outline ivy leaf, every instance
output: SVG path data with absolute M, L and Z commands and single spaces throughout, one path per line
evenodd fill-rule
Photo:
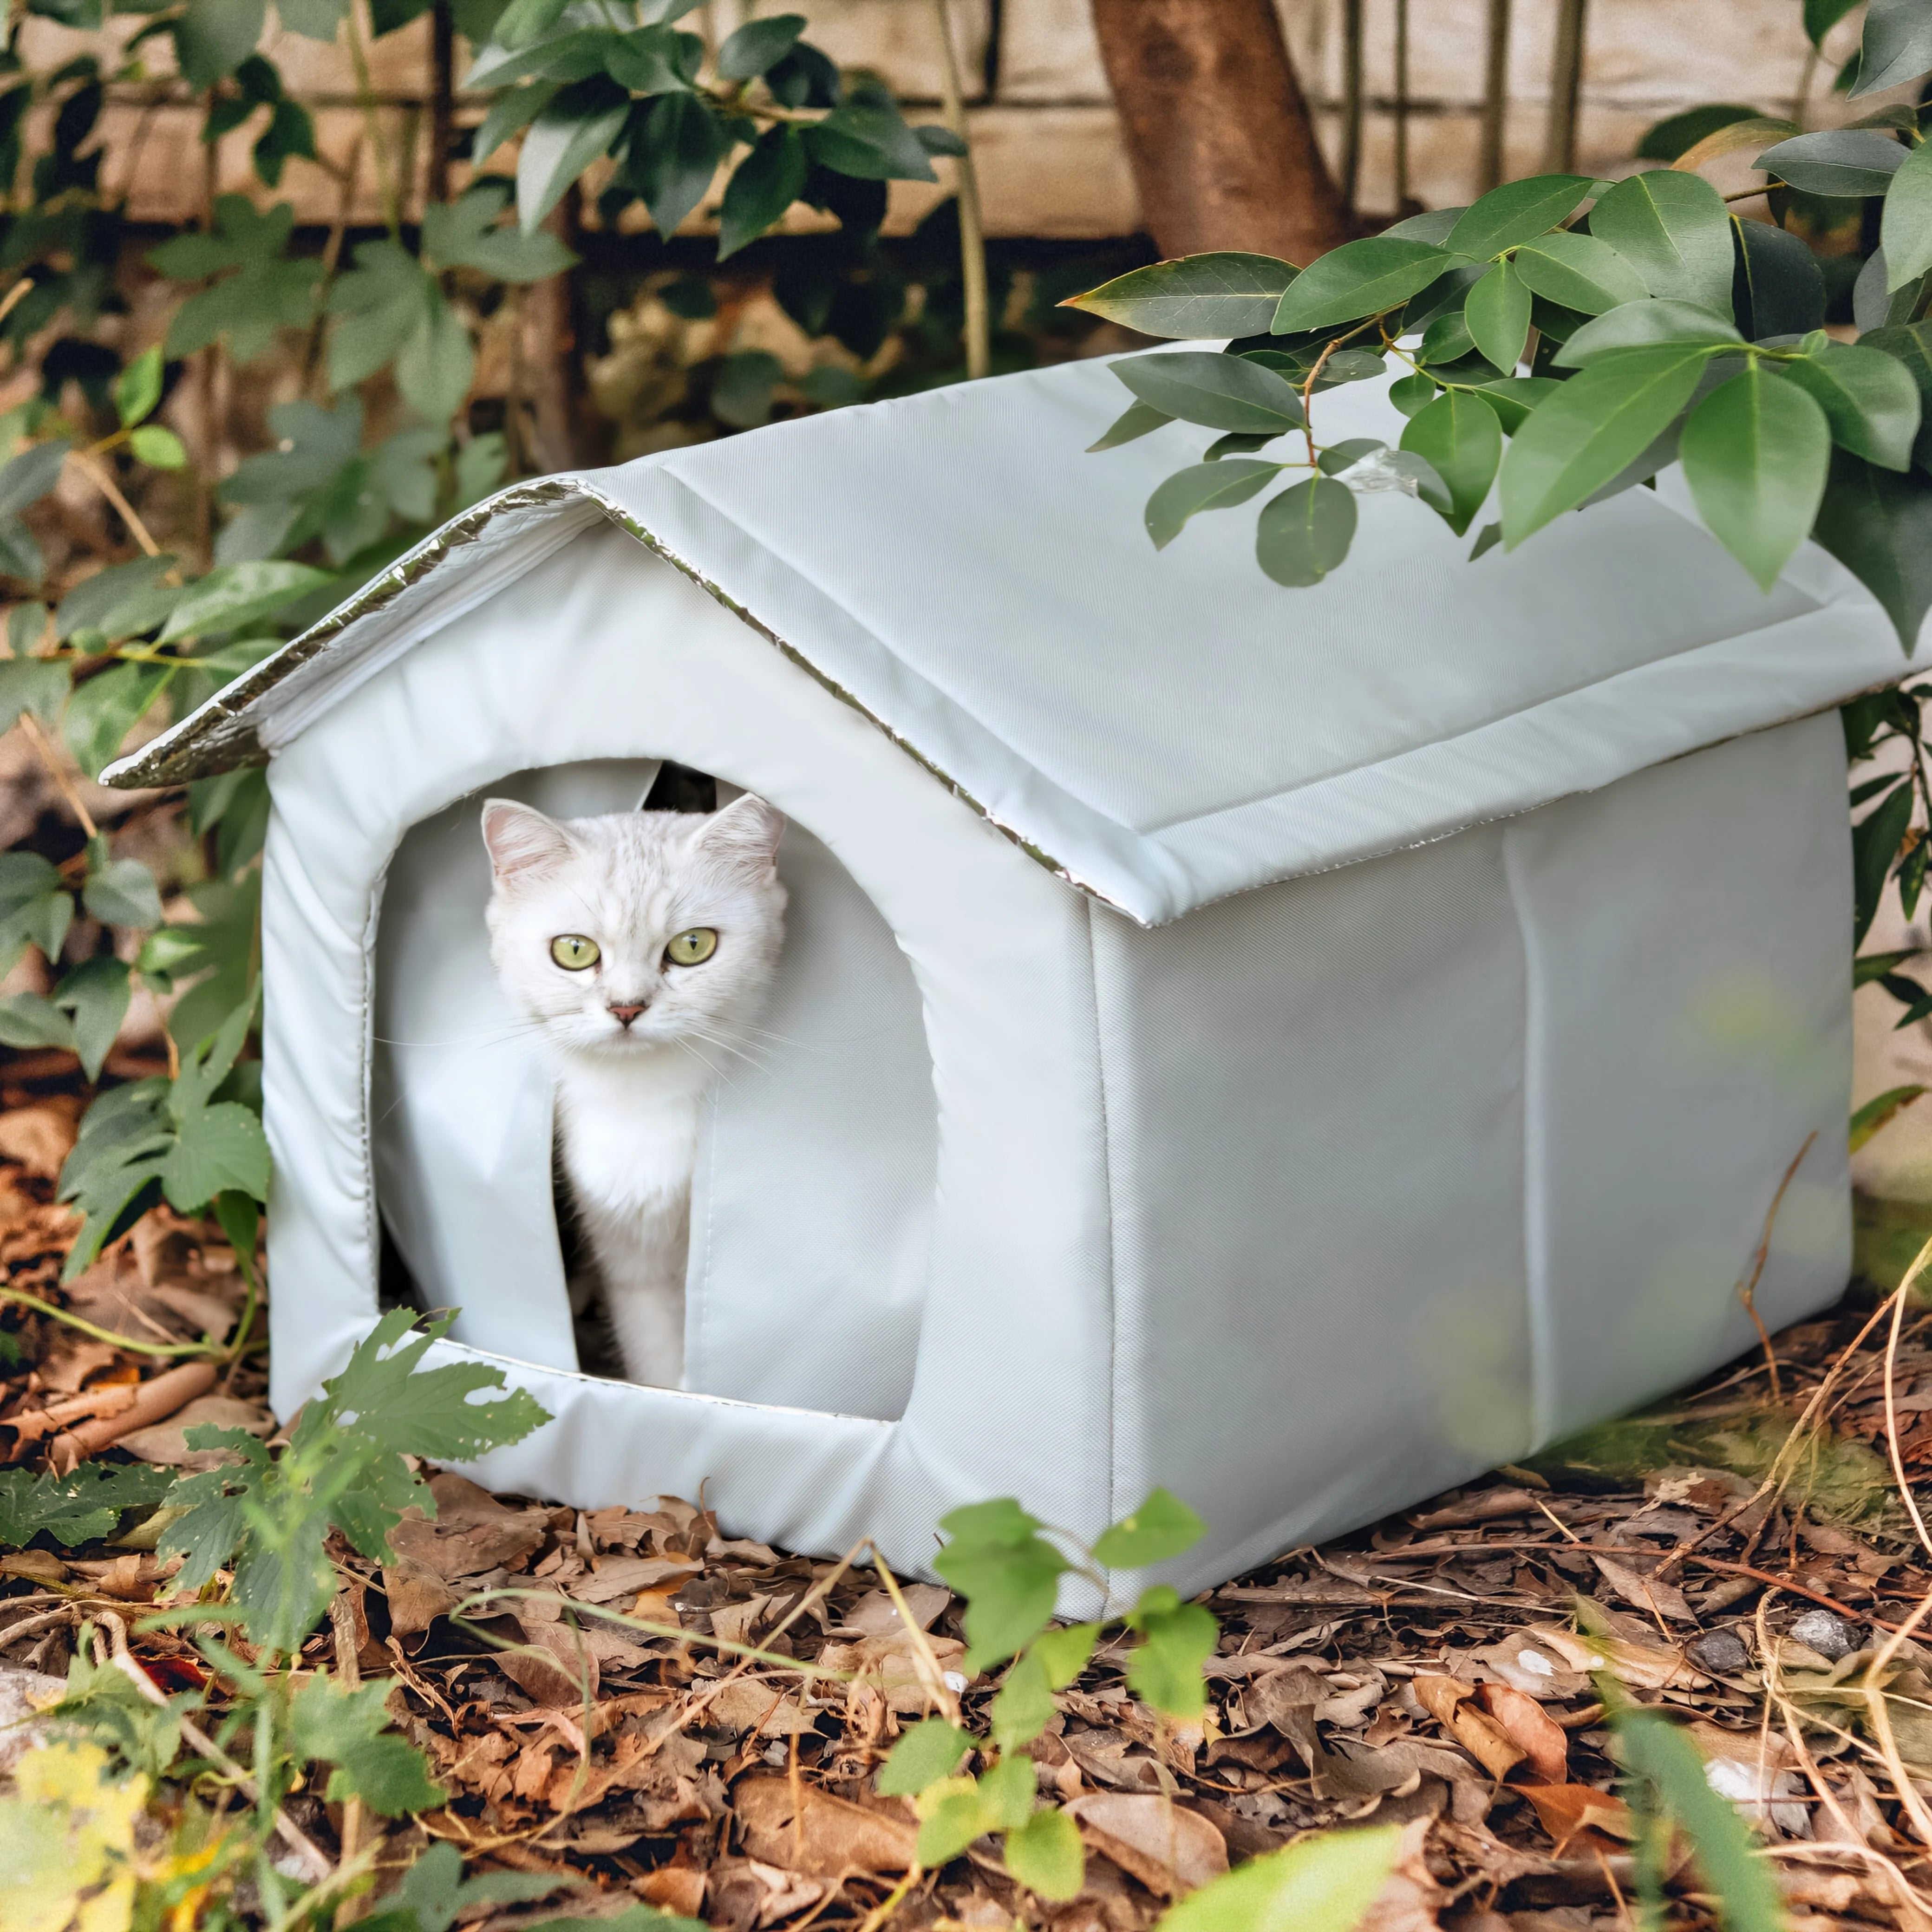
M 928 1718 L 904 1733 L 894 1746 L 878 1774 L 876 1789 L 884 1796 L 916 1796 L 932 1784 L 954 1774 L 963 1754 L 974 1744 L 971 1735 L 943 1718 Z
M 164 643 L 188 636 L 232 631 L 243 624 L 267 616 L 295 599 L 332 582 L 329 574 L 309 566 L 289 561 L 263 560 L 220 566 L 197 581 L 172 613 L 160 635 Z
M 1586 315 L 1597 315 L 1618 304 L 1642 299 L 1650 292 L 1640 273 L 1607 243 L 1593 236 L 1559 230 L 1519 248 L 1513 258 L 1516 272 L 1532 293 Z
M 1777 372 L 1803 389 L 1822 407 L 1837 443 L 1882 467 L 1902 471 L 1909 469 L 1922 418 L 1918 385 L 1901 362 L 1882 350 L 1826 340 L 1813 345 L 1802 357 L 1775 364 Z
M 1205 1707 L 1206 1696 L 1201 1667 L 1214 1651 L 1219 1634 L 1216 1618 L 1203 1606 L 1181 1601 L 1170 1586 L 1156 1586 L 1143 1592 L 1126 1622 L 1143 1639 L 1130 1655 L 1126 1676 L 1130 1688 L 1148 1704 L 1166 1714 L 1184 1719 L 1198 1717 Z
M 116 1466 L 92 1460 L 82 1462 L 69 1474 L 34 1474 L 20 1467 L 0 1470 L 0 1544 L 14 1550 L 24 1549 L 42 1533 L 62 1547 L 73 1548 L 112 1534 L 126 1510 L 158 1503 L 174 1478 L 172 1469 L 142 1464 Z
M 1452 254 L 1483 261 L 1557 226 L 1574 213 L 1592 188 L 1591 178 L 1553 173 L 1510 182 L 1486 192 L 1460 214 L 1448 232 L 1444 246 Z
M 185 11 L 171 24 L 177 62 L 182 77 L 196 92 L 205 92 L 252 55 L 261 39 L 266 22 L 266 0 L 189 0 Z
M 1618 183 L 1592 207 L 1589 230 L 1637 270 L 1653 296 L 1699 305 L 1729 320 L 1733 266 L 1733 250 L 1728 211 L 1716 189 L 1698 175 L 1666 169 L 1633 175 Z
M 1932 607 L 1932 492 L 1921 484 L 1872 465 L 1846 450 L 1833 451 L 1829 483 L 1812 535 L 1870 590 L 1892 620 L 1905 652 L 1910 654 L 1928 608 Z
M 1280 472 L 1280 464 L 1239 457 L 1230 457 L 1192 466 L 1166 478 L 1150 496 L 1143 514 L 1145 528 L 1156 550 L 1162 549 L 1177 536 L 1191 517 L 1202 512 L 1234 506 L 1252 498 Z
M 536 230 L 586 166 L 610 148 L 626 124 L 631 106 L 629 94 L 605 76 L 598 76 L 566 86 L 532 122 L 524 139 L 518 164 L 516 195 L 519 224 L 526 236 Z
M 88 913 L 105 924 L 147 929 L 160 926 L 163 916 L 158 890 L 152 872 L 140 861 L 130 858 L 108 862 L 88 874 L 83 891 L 83 902 Z
M 1378 314 L 1420 292 L 1455 262 L 1444 249 L 1418 241 L 1382 236 L 1348 242 L 1318 258 L 1291 283 L 1282 296 L 1274 319 L 1273 330 L 1276 334 L 1321 328 Z
M 1564 342 L 1552 360 L 1558 368 L 1582 368 L 1620 350 L 1681 344 L 1714 346 L 1743 342 L 1736 328 L 1704 308 L 1676 299 L 1654 298 L 1623 303 L 1585 322 Z
M 1696 346 L 1627 350 L 1580 372 L 1534 409 L 1514 434 L 1500 466 L 1501 504 L 1505 543 L 1512 549 L 1564 511 L 1574 508 L 1635 460 L 1688 404 L 1700 380 L 1708 352 Z
M 968 1600 L 964 1627 L 970 1649 L 962 1666 L 971 1675 L 1016 1654 L 1036 1635 L 1052 1615 L 1060 1576 L 1071 1566 L 1039 1533 L 1042 1526 L 1010 1498 L 956 1509 L 940 1520 L 939 1526 L 950 1539 L 933 1559 L 935 1571 Z
M 1325 476 L 1297 484 L 1271 499 L 1262 508 L 1257 526 L 1257 558 L 1263 571 L 1276 581 L 1293 588 L 1318 583 L 1345 559 L 1355 530 L 1358 514 L 1354 494 L 1345 484 Z
M 734 172 L 725 189 L 722 202 L 717 259 L 722 261 L 757 238 L 779 220 L 803 190 L 812 164 L 804 140 L 795 127 L 782 124 L 768 129 Z M 751 22 L 740 33 L 769 22 Z
M 391 362 L 419 326 L 429 299 L 434 278 L 398 242 L 383 238 L 358 244 L 355 252 L 356 268 L 339 278 L 328 298 L 328 312 L 339 318 L 332 334 L 328 357 L 328 378 L 331 391 L 340 392 L 377 373 Z
M 1292 264 L 1264 254 L 1222 250 L 1188 256 L 1131 271 L 1060 305 L 1086 311 L 1149 335 L 1170 338 L 1246 337 L 1268 333 L 1282 294 L 1299 272 Z
M 223 280 L 188 298 L 171 321 L 164 346 L 169 357 L 184 357 L 224 337 L 238 362 L 253 362 L 272 345 L 279 329 L 306 326 L 313 316 L 315 289 L 322 272 L 320 260 L 284 259 L 295 222 L 292 206 L 284 201 L 259 213 L 244 196 L 230 194 L 217 197 L 213 234 L 181 236 L 149 251 L 146 259 L 163 276 L 181 281 L 221 274 Z
M 1279 374 L 1246 358 L 1199 352 L 1178 352 L 1123 358 L 1109 364 L 1113 372 L 1139 400 L 1171 416 L 1222 431 L 1276 434 L 1303 426 L 1306 421 L 1300 393 Z
M 332 1803 L 355 1796 L 383 1817 L 402 1817 L 442 1804 L 449 1794 L 432 1780 L 424 1756 L 394 1730 L 386 1706 L 388 1686 L 379 1682 L 349 1690 L 333 1683 L 325 1669 L 310 1677 L 290 1702 L 290 1741 L 298 1758 L 304 1762 L 319 1760 L 334 1766 L 325 1795 Z
M 1932 70 L 1932 20 L 1917 0 L 1870 0 L 1867 12 L 1857 76 L 1850 90 L 1852 98 L 1858 98 L 1912 80 Z
M 107 1054 L 111 1051 L 131 999 L 130 976 L 128 965 L 116 958 L 107 957 L 86 960 L 65 976 L 52 995 L 52 1004 L 72 1015 L 74 1043 L 88 1081 L 97 1080 Z
M 1908 152 L 1888 134 L 1869 130 L 1838 129 L 1794 136 L 1763 151 L 1754 164 L 1760 170 L 1803 191 L 1827 198 L 1858 199 L 1884 194 Z
M 1156 1488 L 1138 1508 L 1102 1534 L 1092 1547 L 1094 1559 L 1108 1568 L 1141 1568 L 1166 1562 L 1190 1548 L 1206 1534 L 1206 1524 L 1190 1506 L 1163 1488 Z
M 470 267 L 496 280 L 516 284 L 539 280 L 566 271 L 579 259 L 554 234 L 541 229 L 530 234 L 494 225 L 510 198 L 510 187 L 497 178 L 491 178 L 472 186 L 453 203 L 430 205 L 424 209 L 422 234 L 424 257 L 446 267 Z
M 1505 371 L 1515 370 L 1522 356 L 1531 322 L 1531 295 L 1509 261 L 1495 265 L 1468 292 L 1463 311 L 1465 322 L 1474 345 L 1490 363 Z
M 426 302 L 420 320 L 395 358 L 395 380 L 405 402 L 430 424 L 446 425 L 468 396 L 475 374 L 476 353 L 469 332 L 452 310 L 439 288 L 432 284 L 426 290 Z
M 1253 1928 L 1292 1925 L 1298 1932 L 1354 1932 L 1388 1885 L 1401 1850 L 1402 1827 L 1392 1824 L 1366 1829 L 1333 1830 L 1310 1834 L 1286 1848 L 1250 1859 L 1186 1896 L 1169 1910 L 1162 1923 L 1162 1932 L 1250 1932 Z
M 114 399 L 121 426 L 129 429 L 146 419 L 159 401 L 162 384 L 162 356 L 159 346 L 149 348 L 124 369 L 115 383 Z
M 1064 1811 L 1046 1808 L 1033 1814 L 1023 1824 L 1007 1832 L 1002 1850 L 1007 1869 L 1022 1886 L 1050 1902 L 1076 1898 L 1084 1883 L 1084 1847 L 1077 1825 Z
M 220 1192 L 236 1190 L 260 1200 L 266 1197 L 270 1168 L 269 1149 L 259 1118 L 248 1107 L 232 1101 L 196 1109 L 181 1124 L 178 1138 L 165 1158 L 160 1178 L 169 1203 L 183 1214 L 199 1214 Z
M 1832 433 L 1825 412 L 1804 389 L 1773 376 L 1756 361 L 1714 389 L 1691 412 L 1680 437 L 1679 453 L 1688 484 L 1706 527 L 1744 566 L 1761 590 L 1768 591 L 1810 529 L 1824 491 L 1831 455 Z
M 789 54 L 808 24 L 802 14 L 786 14 L 749 20 L 730 34 L 719 48 L 716 64 L 719 78 L 729 82 L 744 82 L 758 78 Z

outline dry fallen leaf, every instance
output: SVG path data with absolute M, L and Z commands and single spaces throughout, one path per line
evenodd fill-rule
M 901 1874 L 916 1863 L 918 1828 L 909 1810 L 878 1811 L 832 1796 L 802 1780 L 759 1777 L 738 1783 L 731 1794 L 748 1854 L 762 1862 L 813 1876 L 832 1879 L 851 1873 Z
M 1634 1827 L 1628 1805 L 1614 1795 L 1584 1785 L 1570 1784 L 1552 1786 L 1523 1786 L 1518 1788 L 1534 1808 L 1540 1823 L 1560 1848 L 1580 1831 L 1589 1828 L 1626 1841 L 1634 1835 Z
M 426 1521 L 415 1508 L 407 1511 L 390 1535 L 394 1551 L 448 1581 L 480 1575 L 538 1549 L 548 1529 L 548 1513 L 539 1509 L 512 1510 L 466 1479 L 446 1472 L 431 1477 L 428 1486 L 439 1506 L 436 1518 Z
M 1478 1695 L 1490 1718 L 1526 1757 L 1539 1784 L 1562 1785 L 1568 1780 L 1568 1735 L 1549 1717 L 1534 1698 L 1503 1683 L 1486 1682 L 1478 1687 Z
M 1226 1844 L 1220 1833 L 1207 1819 L 1162 1796 L 1108 1792 L 1076 1798 L 1064 1808 L 1078 1824 L 1086 1843 L 1158 1894 L 1171 1898 L 1194 1889 L 1228 1870 Z
M 1457 1679 L 1444 1676 L 1420 1675 L 1413 1680 L 1412 1687 L 1417 1700 L 1444 1730 L 1499 1782 L 1529 1754 L 1496 1720 L 1474 1706 L 1473 1688 Z
M 274 1432 L 274 1422 L 267 1410 L 257 1405 L 218 1396 L 204 1396 L 188 1403 L 168 1421 L 133 1431 L 119 1438 L 117 1445 L 146 1462 L 197 1473 L 236 1460 L 232 1450 L 189 1449 L 185 1439 L 188 1430 L 199 1426 L 240 1429 L 263 1439 Z
M 620 1557 L 596 1558 L 591 1574 L 571 1579 L 568 1593 L 583 1602 L 599 1605 L 613 1604 L 642 1592 L 668 1586 L 671 1588 L 699 1571 L 700 1566 L 687 1560 Z
M 705 1727 L 748 1732 L 756 1727 L 761 1736 L 778 1738 L 815 1735 L 815 1720 L 800 1708 L 795 1694 L 784 1691 L 766 1681 L 748 1678 L 734 1680 L 709 1698 L 697 1720 Z
M 865 1637 L 852 1644 L 827 1643 L 818 1660 L 825 1670 L 853 1672 L 852 1691 L 870 1690 L 884 1697 L 890 1709 L 901 1715 L 922 1714 L 934 1705 L 922 1676 L 922 1663 L 913 1634 L 900 1627 L 883 1635 Z M 956 1640 L 926 1636 L 919 1640 L 931 1652 L 941 1672 L 958 1670 L 965 1646 Z
M 1640 1568 L 1594 1552 L 1592 1559 L 1600 1574 L 1622 1599 L 1640 1612 L 1671 1622 L 1695 1623 L 1697 1618 L 1678 1588 L 1666 1581 L 1646 1574 Z
M 871 1592 L 845 1613 L 839 1635 L 881 1636 L 903 1627 L 901 1618 L 888 1593 L 881 1589 Z M 935 1586 L 914 1583 L 902 1586 L 902 1594 L 914 1622 L 921 1630 L 928 1630 L 951 1600 L 950 1591 Z

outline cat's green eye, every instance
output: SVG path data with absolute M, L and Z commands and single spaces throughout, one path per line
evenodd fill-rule
M 556 964 L 570 971 L 582 970 L 596 964 L 601 956 L 601 950 L 596 943 L 584 935 L 566 934 L 554 939 L 550 949 L 551 956 Z
M 690 967 L 704 962 L 716 952 L 718 936 L 713 928 L 698 928 L 686 931 L 674 937 L 667 946 L 665 957 L 670 964 Z

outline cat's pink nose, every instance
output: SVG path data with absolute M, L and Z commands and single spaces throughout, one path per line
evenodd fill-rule
M 626 1028 L 646 1010 L 646 1002 L 626 1004 L 610 1004 L 607 1010 Z

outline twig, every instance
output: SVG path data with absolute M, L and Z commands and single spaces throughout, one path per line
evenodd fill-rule
M 1778 1364 L 1770 1335 L 1755 1305 L 1755 1294 L 1766 1268 L 1775 1220 L 1787 1189 L 1817 1136 L 1815 1128 L 1808 1136 L 1780 1181 L 1766 1214 L 1760 1238 L 1746 1276 L 1741 1277 L 1735 1290 L 1757 1332 L 1766 1358 L 1772 1402 L 1782 1402 L 1782 1388 Z
M 169 1700 L 128 1650 L 124 1623 L 114 1612 L 101 1611 L 98 1618 L 110 1630 L 113 1665 L 125 1676 L 145 1700 L 158 1708 L 170 1709 Z M 260 1804 L 260 1790 L 254 1778 L 185 1715 L 176 1713 L 182 1736 L 196 1754 L 218 1766 L 253 1804 Z M 273 1812 L 275 1830 L 303 1868 L 304 1876 L 311 1885 L 326 1881 L 334 1872 L 329 1859 L 278 1805 Z
M 116 1415 L 98 1418 L 53 1438 L 46 1445 L 50 1464 L 63 1474 L 137 1430 L 164 1422 L 212 1388 L 216 1377 L 214 1363 L 204 1360 L 189 1363 L 169 1370 L 139 1386 L 135 1400 Z
M 148 556 L 153 557 L 160 555 L 159 546 L 105 468 L 85 452 L 70 452 L 67 460 L 86 475 L 116 509 Z
M 1880 1678 L 1912 1632 L 1932 1611 L 1932 1592 L 1928 1592 L 1901 1626 L 1896 1627 L 1866 1669 L 1863 1688 L 1875 1739 L 1896 1786 L 1900 1802 L 1910 1816 L 1922 1844 L 1932 1847 L 1932 1817 L 1904 1763 L 1894 1735 Z
M 922 1875 L 922 1867 L 915 1861 L 896 1886 L 861 1923 L 857 1932 L 876 1932 L 889 1919 Z
M 1690 1558 L 1702 1567 L 1754 1580 L 1768 1586 L 1801 1596 L 1828 1610 L 1853 1624 L 1868 1622 L 1890 1633 L 1900 1628 L 1875 1616 L 1853 1609 L 1834 1598 L 1792 1581 L 1744 1564 L 1699 1555 Z
M 19 724 L 80 822 L 87 838 L 91 841 L 99 836 L 98 826 L 56 757 L 37 718 L 31 710 L 23 709 L 19 717 Z
M 924 1630 L 912 1616 L 900 1589 L 876 1544 L 872 1545 L 873 1565 L 881 1580 L 898 1615 L 904 1623 L 922 1668 L 920 1674 L 927 1680 L 928 1691 L 952 1721 L 957 1724 L 960 1712 L 957 1697 L 948 1684 Z
M 361 1681 L 353 1616 L 346 1592 L 339 1588 L 330 1602 L 329 1618 L 338 1682 L 346 1690 L 358 1688 Z M 339 1838 L 341 1857 L 344 1862 L 354 1858 L 360 1850 L 364 1810 L 361 1798 L 351 1794 L 344 1802 Z M 337 1915 L 337 1924 L 346 1924 L 357 1914 L 353 1900 L 346 1902 Z
M 1900 1496 L 1922 1546 L 1932 1552 L 1932 1540 L 1906 1477 L 1900 1443 L 1896 1403 L 1896 1359 L 1907 1294 L 1932 1257 L 1932 1240 L 1928 1240 L 1906 1271 L 1893 1297 L 1893 1309 L 1885 1356 L 1884 1382 L 1886 1432 L 1889 1458 Z
M 28 277 L 16 283 L 0 301 L 0 321 L 3 321 L 35 286 L 32 277 Z
M 981 206 L 956 57 L 950 26 L 948 0 L 931 0 L 941 50 L 940 71 L 945 123 L 965 149 L 954 161 L 956 197 L 959 226 L 964 310 L 965 358 L 968 380 L 982 379 L 990 372 L 990 320 L 986 257 Z

